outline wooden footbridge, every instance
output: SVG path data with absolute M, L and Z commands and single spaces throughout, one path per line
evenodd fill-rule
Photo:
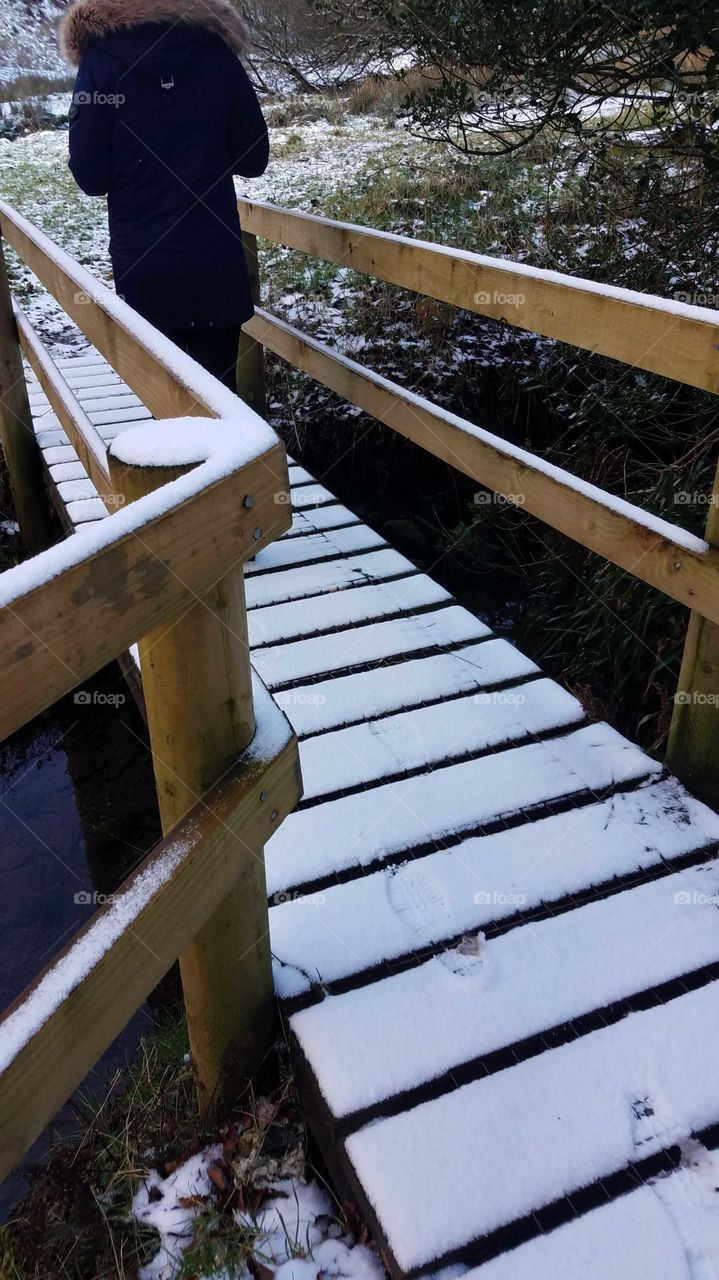
M 88 343 L 54 363 L 0 281 L 3 442 L 22 528 L 35 556 L 0 578 L 3 692 L 0 722 L 6 735 L 117 656 L 141 675 L 165 837 L 134 875 L 7 1013 L 0 1027 L 2 1169 L 9 1170 L 179 955 L 201 1103 L 231 1094 L 264 1053 L 272 1035 L 270 958 L 311 1127 L 339 1186 L 360 1203 L 396 1277 L 466 1272 L 480 1280 L 698 1279 L 719 1274 L 719 1073 L 719 817 L 703 801 L 717 799 L 719 582 L 715 501 L 705 541 L 580 481 L 372 373 L 260 310 L 249 326 L 239 370 L 244 398 L 261 408 L 262 349 L 266 346 L 428 450 L 692 610 L 670 753 L 675 776 L 605 724 L 589 723 L 579 703 L 387 544 L 286 453 L 260 416 L 205 374 L 7 205 L 0 206 L 1 233 L 84 332 Z M 242 204 L 249 254 L 256 235 L 712 391 L 719 390 L 718 314 L 267 206 Z M 43 517 L 46 486 L 69 535 L 48 550 Z

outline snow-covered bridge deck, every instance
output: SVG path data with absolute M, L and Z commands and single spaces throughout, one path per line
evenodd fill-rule
M 253 663 L 292 721 L 301 743 L 305 798 L 267 846 L 267 870 L 276 985 L 296 1051 L 308 1113 L 333 1172 L 361 1202 L 397 1275 L 430 1274 L 452 1264 L 482 1280 L 567 1277 L 677 1280 L 715 1273 L 718 1169 L 711 1148 L 719 1139 L 719 862 L 719 819 L 641 751 L 604 724 L 589 724 L 579 703 L 356 518 L 300 466 L 292 465 L 294 527 L 248 566 L 246 574 Z M 29 376 L 33 415 L 52 488 L 69 529 L 107 514 L 33 375 Z M 60 363 L 64 376 L 106 442 L 150 413 L 93 351 Z

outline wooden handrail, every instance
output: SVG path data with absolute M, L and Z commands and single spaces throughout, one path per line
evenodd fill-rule
M 0 201 L 0 234 L 14 249 L 130 388 L 137 393 L 153 415 L 159 418 L 190 416 L 237 418 L 239 412 L 257 425 L 266 425 L 247 405 L 242 405 L 231 391 L 206 372 L 83 267 L 75 262 L 35 226 L 5 202 Z
M 613 499 L 601 490 L 470 423 L 435 407 L 427 400 L 380 376 L 260 309 L 246 327 L 251 336 L 296 367 L 455 468 L 497 492 L 557 530 L 719 624 L 719 553 L 699 538 L 624 501 Z
M 39 457 L 20 356 L 23 349 L 88 473 L 109 500 L 123 499 L 128 506 L 0 576 L 0 643 L 5 642 L 4 695 L 0 702 L 0 737 L 4 737 L 139 640 L 144 693 L 162 825 L 166 835 L 181 823 L 179 839 L 165 843 L 120 897 L 119 932 L 106 912 L 52 969 L 49 996 L 74 964 L 77 978 L 30 1038 L 21 1034 L 49 994 L 42 981 L 2 1024 L 5 1039 L 20 1027 L 22 1043 L 0 1078 L 3 1173 L 11 1167 L 174 960 L 179 958 L 200 1107 L 235 1099 L 265 1058 L 273 1036 L 273 996 L 263 844 L 301 796 L 296 740 L 287 724 L 263 747 L 249 656 L 243 562 L 290 527 L 291 511 L 276 498 L 289 487 L 285 450 L 268 424 L 74 262 L 21 216 L 0 203 L 0 230 L 130 386 L 162 421 L 127 428 L 106 448 L 81 405 L 20 310 L 13 313 L 3 257 L 0 252 L 0 424 L 14 488 L 31 516 L 44 499 L 32 453 Z M 232 786 L 212 790 L 230 772 Z M 239 755 L 247 770 L 231 773 Z
M 292 513 L 274 498 L 288 487 L 286 455 L 279 441 L 249 464 L 223 467 L 214 457 L 169 486 L 108 516 L 90 531 L 63 542 L 0 576 L 0 650 L 3 654 L 4 695 L 0 701 L 0 740 L 15 730 L 156 627 L 183 610 L 226 573 L 289 528 Z M 161 437 L 162 422 L 133 429 Z M 246 455 L 238 430 L 235 458 Z
M 244 228 L 255 235 L 427 296 L 513 325 L 715 393 L 719 392 L 719 312 L 610 286 L 556 272 L 405 237 L 268 204 L 243 199 L 238 202 Z
M 255 739 L 220 785 L 216 785 L 142 863 L 136 872 L 5 1013 L 0 1023 L 0 1180 L 9 1172 L 106 1049 L 230 891 L 253 888 L 246 881 L 254 866 L 253 851 L 260 850 L 295 804 L 300 792 L 297 744 L 289 726 L 258 680 L 254 683 L 258 727 Z
M 21 348 L 33 370 L 57 418 L 69 439 L 89 477 L 98 489 L 101 498 L 108 498 L 109 470 L 106 456 L 107 447 L 82 406 L 67 383 L 57 365 L 53 362 L 28 319 L 16 304 L 14 310 Z

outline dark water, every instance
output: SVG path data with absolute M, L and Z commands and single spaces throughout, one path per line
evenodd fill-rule
M 70 695 L 0 746 L 0 1007 L 5 1008 L 69 941 L 76 930 L 86 923 L 104 895 L 112 892 L 158 839 L 160 830 L 147 735 L 143 721 L 115 664 L 84 684 L 81 694 Z M 98 1094 L 117 1067 L 123 1063 L 140 1038 L 153 1030 L 153 1008 L 144 1006 L 94 1070 L 85 1087 Z M 0 1217 L 4 1216 L 24 1186 L 22 1169 L 0 1187 Z M 71 1107 L 58 1118 L 61 1130 L 72 1124 Z M 42 1141 L 29 1158 L 42 1155 Z

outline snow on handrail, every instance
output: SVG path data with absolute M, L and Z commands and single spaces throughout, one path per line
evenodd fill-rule
M 242 198 L 238 203 L 245 231 L 433 298 L 620 361 L 719 394 L 719 311 L 676 299 L 668 299 L 562 273 L 390 233 Z

